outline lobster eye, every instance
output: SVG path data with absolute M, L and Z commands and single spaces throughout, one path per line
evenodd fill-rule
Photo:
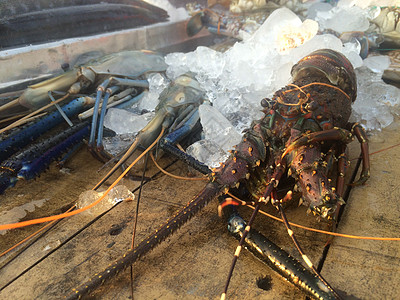
M 181 93 L 177 94 L 175 98 L 177 103 L 183 103 L 185 100 L 185 95 L 184 93 Z
M 305 106 L 305 108 L 306 110 L 312 112 L 310 111 L 315 111 L 318 107 L 319 105 L 313 101 L 309 103 Z
M 261 106 L 265 108 L 270 108 L 272 105 L 272 100 L 268 98 L 263 98 L 261 101 Z

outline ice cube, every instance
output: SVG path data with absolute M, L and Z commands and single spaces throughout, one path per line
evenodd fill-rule
M 140 100 L 135 109 L 139 112 L 145 111 L 149 112 L 154 111 L 156 107 L 159 103 L 159 98 L 160 94 L 159 92 L 151 91 L 143 91 L 143 96 Z
M 200 140 L 191 145 L 186 149 L 186 153 L 192 156 L 201 162 L 212 168 L 218 167 L 220 163 L 224 162 L 229 156 L 229 153 L 223 150 L 217 145 L 213 142 L 209 140 Z
M 141 99 L 136 108 L 140 111 L 154 111 L 155 107 L 159 104 L 159 96 L 164 89 L 168 86 L 169 82 L 166 78 L 159 73 L 153 73 L 148 75 L 149 89 L 148 91 L 143 91 L 144 95 Z
M 205 136 L 205 139 L 211 140 L 225 151 L 231 150 L 233 146 L 239 143 L 241 139 L 241 135 L 236 131 L 231 123 L 215 108 L 207 104 L 202 104 L 199 108 L 199 113 L 201 122 Z
M 112 130 L 118 134 L 125 134 L 127 133 L 136 134 L 147 125 L 150 120 L 154 117 L 154 113 L 152 112 L 147 113 L 140 115 L 130 112 L 124 109 L 114 108 L 110 108 L 107 112 L 104 122 L 104 126 Z
M 135 196 L 126 186 L 122 185 L 118 185 L 111 189 L 109 193 L 97 204 L 93 207 L 88 210 L 87 212 L 92 215 L 98 215 L 103 212 L 109 209 L 121 201 L 134 200 Z M 104 192 L 99 192 L 92 190 L 88 190 L 80 194 L 76 205 L 78 209 L 85 207 L 91 204 L 96 201 L 106 193 Z
M 353 105 L 353 115 L 350 120 L 362 123 L 367 130 L 379 130 L 390 125 L 394 121 L 394 117 L 400 115 L 400 89 L 391 85 L 384 83 L 380 74 L 374 72 L 364 66 L 356 70 L 358 85 L 358 92 L 357 99 Z
M 386 70 L 390 65 L 390 60 L 389 56 L 383 55 L 375 55 L 371 56 L 370 54 L 363 62 L 363 65 L 367 67 L 371 70 L 376 73 L 383 74 L 384 70 Z
M 361 46 L 359 42 L 356 40 L 353 42 L 344 43 L 342 52 L 352 64 L 354 69 L 362 66 L 363 65 L 363 61 L 360 55 Z
M 105 151 L 111 155 L 116 156 L 122 153 L 123 153 L 131 146 L 135 136 L 134 134 L 128 134 L 118 134 L 114 136 L 108 137 L 104 137 L 103 139 L 103 143 Z
M 189 17 L 188 13 L 185 8 L 181 7 L 177 8 L 170 3 L 169 1 L 163 0 L 148 0 L 144 1 L 147 2 L 151 4 L 161 8 L 167 11 L 169 16 L 169 19 L 171 22 L 175 22 L 187 19 Z
M 370 24 L 368 18 L 368 13 L 360 7 L 343 5 L 335 7 L 328 11 L 318 11 L 315 19 L 319 24 L 322 30 L 329 29 L 333 30 L 340 33 L 351 31 L 359 31 L 363 32 L 367 30 Z
M 313 3 L 308 9 L 307 14 L 307 18 L 314 19 L 316 18 L 318 12 L 325 12 L 330 11 L 333 7 L 331 4 L 323 2 L 315 2 L 317 3 Z

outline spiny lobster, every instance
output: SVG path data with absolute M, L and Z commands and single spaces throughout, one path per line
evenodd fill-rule
M 69 298 L 78 298 L 94 289 L 106 280 L 112 277 L 163 241 L 219 194 L 244 188 L 250 202 L 256 203 L 256 208 L 250 220 L 247 224 L 241 219 L 231 201 L 223 200 L 221 205 L 228 218 L 229 229 L 236 236 L 253 252 L 267 262 L 284 277 L 313 297 L 319 299 L 330 299 L 339 298 L 338 294 L 320 277 L 311 273 L 285 252 L 251 228 L 252 221 L 261 204 L 271 203 L 280 208 L 282 201 L 293 197 L 297 194 L 302 197 L 302 202 L 309 206 L 309 211 L 320 219 L 335 220 L 343 200 L 344 178 L 347 160 L 345 154 L 346 145 L 356 136 L 361 145 L 363 164 L 360 178 L 355 184 L 364 184 L 369 177 L 369 157 L 367 139 L 365 133 L 360 125 L 348 122 L 351 112 L 351 103 L 357 98 L 356 79 L 352 65 L 342 54 L 328 49 L 322 49 L 314 52 L 300 60 L 292 69 L 293 82 L 276 92 L 271 99 L 262 99 L 265 115 L 261 120 L 253 122 L 251 128 L 246 131 L 241 142 L 236 146 L 229 159 L 223 164 L 209 173 L 210 181 L 202 191 L 181 210 L 147 238 L 104 271 L 97 274 L 93 279 L 74 290 Z M 314 267 L 307 257 L 303 255 L 308 267 Z M 281 194 L 280 189 L 289 186 L 289 192 Z M 336 160 L 337 177 L 333 175 L 334 164 Z M 193 160 L 182 154 L 188 162 L 194 164 Z

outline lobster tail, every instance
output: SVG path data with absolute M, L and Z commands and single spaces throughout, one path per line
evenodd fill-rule
M 219 194 L 221 187 L 216 183 L 210 183 L 181 210 L 169 219 L 160 228 L 156 230 L 149 236 L 142 241 L 133 249 L 129 250 L 118 260 L 103 271 L 98 274 L 88 282 L 73 290 L 72 294 L 67 297 L 67 299 L 78 299 L 85 295 L 86 295 L 130 265 L 136 261 L 155 247 L 176 231 L 203 208 L 213 199 Z

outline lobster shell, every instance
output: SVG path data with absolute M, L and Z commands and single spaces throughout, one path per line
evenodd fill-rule
M 353 66 L 349 60 L 343 55 L 335 51 L 328 49 L 320 49 L 301 59 L 298 63 L 294 65 L 291 71 L 291 74 L 294 80 L 299 80 L 305 77 L 321 76 L 321 74 L 329 80 L 332 84 L 337 86 L 349 95 L 352 102 L 355 101 L 357 93 L 357 84 Z

